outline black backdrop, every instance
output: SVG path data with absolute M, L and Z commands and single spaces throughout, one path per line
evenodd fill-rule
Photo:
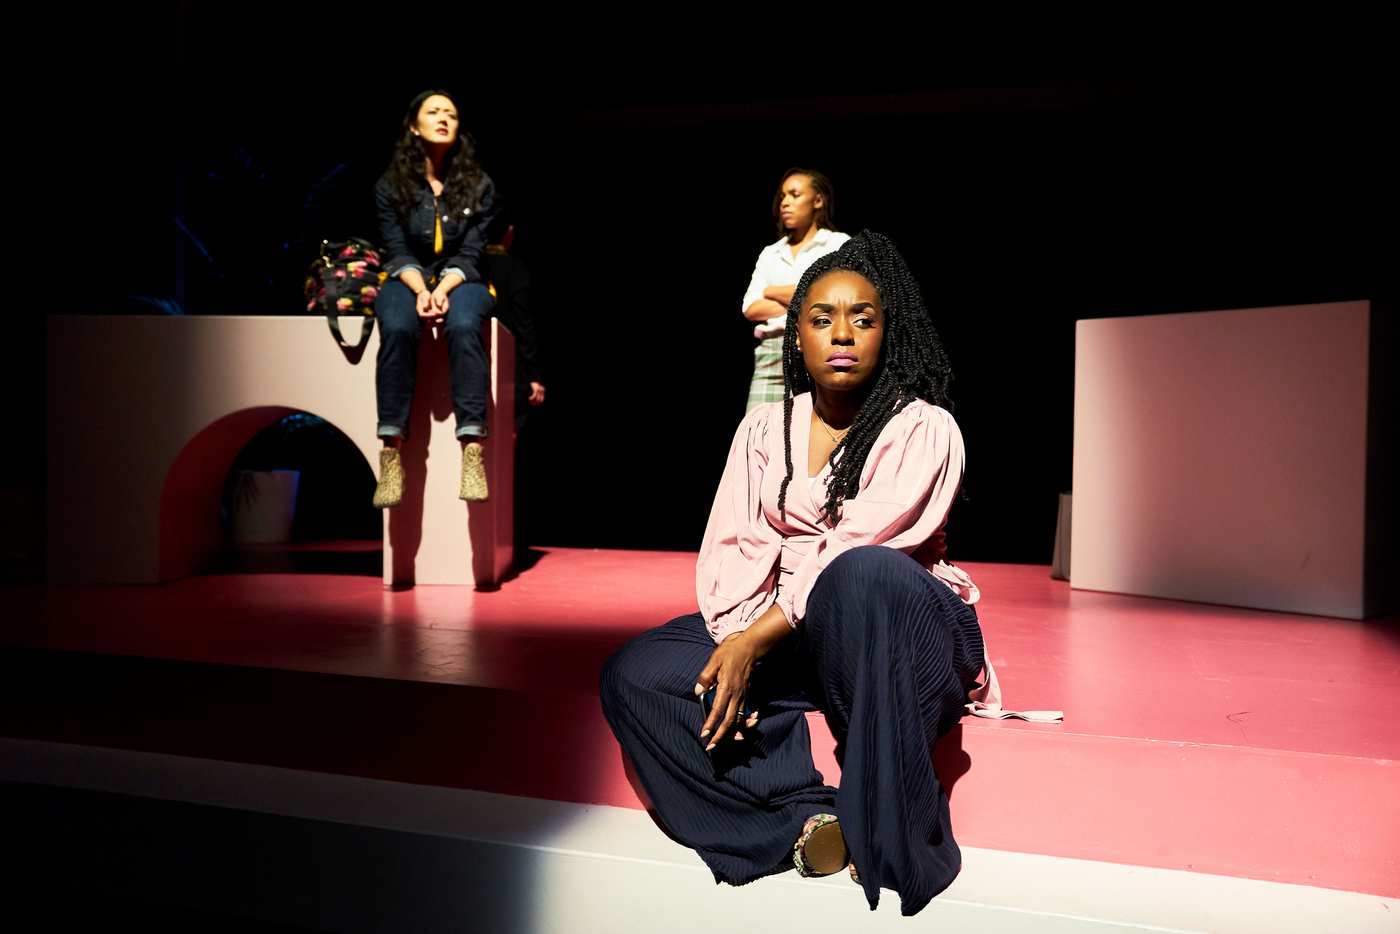
M 507 197 L 534 280 L 533 307 L 542 332 L 550 398 L 522 434 L 521 531 L 532 544 L 695 548 L 730 437 L 743 409 L 753 343 L 737 308 L 757 251 L 774 238 L 768 200 L 782 170 L 796 163 L 822 168 L 837 182 L 839 226 L 889 232 L 913 264 L 954 362 L 956 414 L 968 444 L 967 500 L 955 508 L 949 535 L 953 559 L 1048 562 L 1058 493 L 1070 489 L 1075 318 L 1393 296 L 1395 189 L 1385 129 L 1395 101 L 1365 54 L 1323 64 L 1291 55 L 1191 57 L 1043 68 L 970 57 L 895 79 L 889 69 L 816 68 L 807 81 L 752 70 L 730 49 L 702 44 L 643 54 L 625 40 L 600 53 L 565 36 L 530 38 L 517 23 L 514 43 L 469 43 L 471 54 L 422 32 L 421 55 L 387 56 L 385 26 L 319 54 L 312 22 L 227 17 L 228 8 L 177 6 L 128 37 L 120 63 L 70 74 L 82 123 L 100 139 L 100 160 L 86 146 L 68 150 L 67 194 L 92 211 L 102 247 L 86 259 L 84 286 L 41 308 L 105 313 L 152 308 L 150 299 L 181 298 L 189 313 L 296 313 L 301 268 L 319 237 L 369 232 L 369 187 L 385 162 L 406 102 L 419 89 L 442 84 L 457 91 L 484 164 Z M 41 208 L 55 204 L 43 191 L 29 194 Z

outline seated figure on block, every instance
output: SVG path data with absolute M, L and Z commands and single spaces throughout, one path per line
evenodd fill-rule
M 472 137 L 460 129 L 459 110 L 450 94 L 440 91 L 420 93 L 409 105 L 390 165 L 375 187 L 381 245 L 385 252 L 387 280 L 378 292 L 375 311 L 381 327 L 376 376 L 379 436 L 383 441 L 380 475 L 373 502 L 380 509 L 399 504 L 405 486 L 399 446 L 407 432 L 414 389 L 419 339 L 425 325 L 443 325 L 451 369 L 452 401 L 462 453 L 460 495 L 466 501 L 485 501 L 488 491 L 481 444 L 486 436 L 489 367 L 481 337 L 482 325 L 490 315 L 493 300 L 481 272 L 487 227 L 495 211 L 495 185 L 477 162 Z

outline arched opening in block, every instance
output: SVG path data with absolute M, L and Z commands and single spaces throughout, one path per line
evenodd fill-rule
M 263 571 L 342 574 L 376 577 L 383 575 L 383 516 L 370 502 L 377 479 L 356 444 L 329 421 L 303 411 L 285 416 L 258 433 L 238 453 L 228 473 L 221 504 L 221 522 L 229 545 L 219 566 L 234 573 Z
M 381 520 L 369 503 L 375 480 L 364 452 L 331 422 L 307 412 L 279 405 L 243 409 L 218 419 L 190 438 L 173 462 L 162 487 L 160 513 L 159 580 L 173 580 L 201 570 L 302 570 L 378 574 L 382 559 Z M 270 496 L 266 471 L 293 470 L 301 472 L 295 506 L 297 511 L 287 541 L 230 549 L 233 514 L 241 499 L 245 506 L 262 492 Z M 325 540 L 341 543 L 326 567 L 327 552 L 314 544 Z

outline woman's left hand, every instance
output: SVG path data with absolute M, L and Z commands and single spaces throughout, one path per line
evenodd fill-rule
M 542 404 L 545 400 L 545 396 L 546 390 L 544 385 L 535 381 L 530 381 L 530 393 L 528 399 L 528 404 L 536 406 Z
M 717 685 L 715 699 L 709 716 L 702 727 L 701 739 L 714 736 L 706 747 L 707 752 L 715 747 L 719 739 L 727 737 L 735 724 L 740 705 L 748 688 L 749 677 L 760 653 L 758 644 L 744 631 L 731 634 L 716 648 L 698 677 L 695 692 L 698 697 L 713 685 Z M 751 715 L 745 725 L 752 727 L 758 722 L 756 713 Z M 736 732 L 734 737 L 742 739 L 742 734 Z

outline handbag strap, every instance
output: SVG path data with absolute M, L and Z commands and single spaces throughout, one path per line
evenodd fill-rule
M 347 343 L 344 338 L 338 321 L 339 315 L 332 311 L 327 314 L 328 325 L 332 334 L 342 349 L 358 352 L 363 351 L 373 333 L 375 318 L 372 316 L 365 316 L 362 332 L 358 343 L 354 345 Z

